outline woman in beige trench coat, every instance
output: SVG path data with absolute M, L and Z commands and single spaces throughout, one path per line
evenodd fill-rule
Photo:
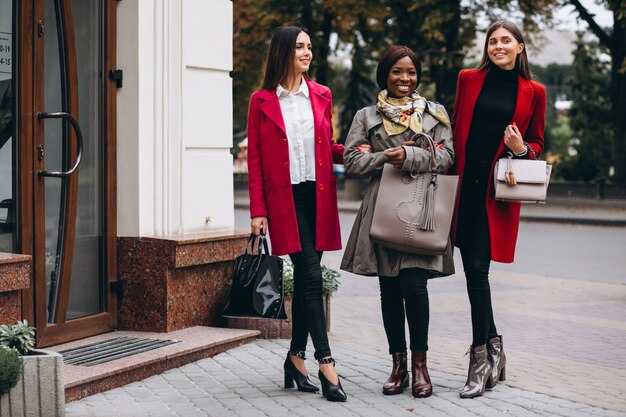
M 405 330 L 405 320 L 408 321 L 412 356 L 412 394 L 416 397 L 429 397 L 433 392 L 426 365 L 429 313 L 427 282 L 430 277 L 454 274 L 451 246 L 445 256 L 433 256 L 408 254 L 372 243 L 369 233 L 384 163 L 391 163 L 395 168 L 407 171 L 428 172 L 430 168 L 430 152 L 412 145 L 411 138 L 415 133 L 424 132 L 433 137 L 436 144 L 436 153 L 439 170 L 447 170 L 454 162 L 452 132 L 447 113 L 442 105 L 426 100 L 415 91 L 420 80 L 421 64 L 417 54 L 407 47 L 395 45 L 382 54 L 377 70 L 377 83 L 381 90 L 376 105 L 361 109 L 355 116 L 346 140 L 344 151 L 344 162 L 348 175 L 370 179 L 344 253 L 341 269 L 357 274 L 379 277 L 382 315 L 393 364 L 391 375 L 382 387 L 385 395 L 400 394 L 408 385 L 408 375 Z

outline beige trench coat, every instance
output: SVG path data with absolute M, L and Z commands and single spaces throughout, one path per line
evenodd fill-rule
M 370 239 L 369 233 L 371 224 L 383 167 L 386 162 L 384 151 L 391 147 L 399 146 L 402 142 L 410 140 L 412 133 L 409 129 L 401 134 L 389 136 L 383 127 L 382 120 L 374 105 L 359 110 L 355 116 L 346 140 L 344 151 L 344 162 L 347 174 L 353 177 L 370 177 L 361 206 L 357 214 L 342 260 L 341 269 L 360 275 L 375 276 L 397 276 L 402 268 L 421 268 L 431 271 L 431 276 L 446 276 L 454 273 L 454 265 L 452 259 L 452 247 L 450 243 L 446 255 L 440 256 L 419 255 L 404 253 L 373 243 Z M 423 130 L 434 138 L 435 142 L 444 146 L 436 150 L 439 170 L 444 171 L 449 169 L 455 161 L 451 128 L 441 123 L 426 112 L 423 118 Z M 430 153 L 418 147 L 405 146 L 406 160 L 401 169 L 406 172 L 415 169 L 420 173 L 430 171 Z M 361 153 L 356 147 L 362 144 L 371 144 L 373 153 L 367 154 Z M 445 108 L 438 104 L 444 112 Z

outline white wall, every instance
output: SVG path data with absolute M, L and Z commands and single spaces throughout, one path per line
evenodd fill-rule
M 120 2 L 118 6 L 118 67 L 124 70 L 124 86 L 118 92 L 118 236 L 174 236 L 205 231 L 233 229 L 234 224 L 232 161 L 229 150 L 232 145 L 232 82 L 228 74 L 232 67 L 232 2 L 227 0 L 147 0 Z

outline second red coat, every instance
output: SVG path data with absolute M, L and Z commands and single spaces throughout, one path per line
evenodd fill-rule
M 466 145 L 473 117 L 474 107 L 484 84 L 488 70 L 479 71 L 475 70 L 464 70 L 459 74 L 453 115 L 452 119 L 456 159 L 451 173 L 459 174 L 462 182 L 466 156 Z M 521 204 L 517 203 L 496 201 L 494 197 L 493 175 L 490 175 L 488 181 L 486 207 L 489 226 L 491 249 L 491 260 L 499 262 L 509 263 L 513 262 L 519 226 Z M 546 99 L 545 87 L 541 84 L 518 76 L 518 87 L 515 111 L 511 123 L 515 122 L 523 138 L 538 156 L 542 153 L 544 145 L 544 138 Z M 492 162 L 491 173 L 497 160 L 504 155 L 507 149 L 502 140 Z M 530 151 L 529 158 L 533 157 Z
M 301 246 L 291 185 L 288 142 L 280 104 L 275 90 L 260 90 L 251 95 L 248 117 L 248 159 L 250 207 L 250 217 L 267 217 L 272 249 L 274 256 L 301 252 Z M 333 142 L 332 113 L 332 98 L 330 89 L 311 80 L 306 80 L 309 91 L 314 120 L 316 183 L 316 251 L 341 250 L 340 226 L 337 205 L 336 181 L 333 170 L 333 163 L 343 163 L 343 146 Z

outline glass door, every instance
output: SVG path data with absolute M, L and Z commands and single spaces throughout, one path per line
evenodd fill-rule
M 15 37 L 14 0 L 0 0 L 0 252 L 14 252 L 16 224 L 15 173 L 16 164 L 15 125 L 14 117 L 15 113 L 15 102 L 13 93 L 15 81 Z
M 116 298 L 109 283 L 116 280 L 115 221 L 115 180 L 113 115 L 114 85 L 105 75 L 112 62 L 112 41 L 114 26 L 110 19 L 113 0 L 32 0 L 34 20 L 30 24 L 33 31 L 32 94 L 32 141 L 30 145 L 32 162 L 32 217 L 34 278 L 32 311 L 36 325 L 38 347 L 55 344 L 114 329 L 116 321 Z M 28 114 L 26 103 L 21 109 Z

